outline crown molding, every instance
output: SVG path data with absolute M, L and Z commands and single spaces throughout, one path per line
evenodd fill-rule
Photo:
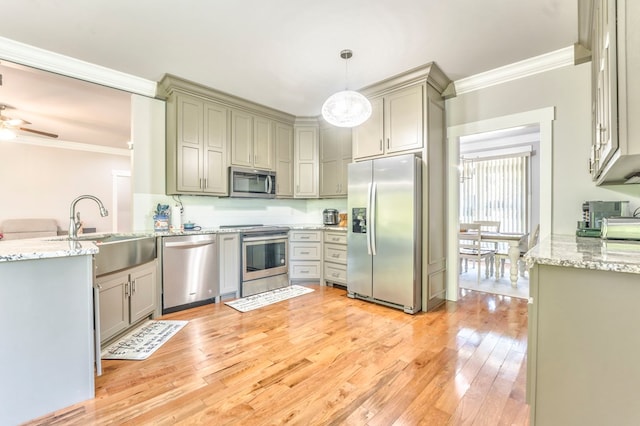
M 156 82 L 145 79 L 84 61 L 5 38 L 0 37 L 0 59 L 5 60 L 75 78 L 149 97 L 156 97 Z
M 574 65 L 574 45 L 555 51 L 501 67 L 466 78 L 461 79 L 454 82 L 455 90 L 455 95 L 471 92 L 499 84 L 570 65 Z
M 47 139 L 34 136 L 27 136 L 18 134 L 15 139 L 8 141 L 2 141 L 6 143 L 15 143 L 25 145 L 39 146 L 40 147 L 61 149 L 90 152 L 95 153 L 111 155 L 130 157 L 132 151 L 125 148 L 118 148 L 106 146 L 75 142 L 56 139 Z

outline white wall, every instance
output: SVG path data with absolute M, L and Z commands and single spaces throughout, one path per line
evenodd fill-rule
M 629 200 L 632 208 L 640 206 L 640 185 L 628 186 L 596 187 L 589 175 L 588 166 L 591 138 L 590 97 L 590 62 L 576 66 L 569 66 L 504 83 L 460 95 L 446 101 L 447 127 L 455 126 L 548 107 L 555 107 L 555 118 L 553 124 L 552 179 L 552 194 L 541 194 L 541 197 L 551 197 L 552 207 L 552 233 L 561 234 L 575 234 L 576 221 L 580 220 L 582 202 L 588 200 Z M 450 217 L 454 219 L 458 212 L 450 212 Z
M 98 197 L 105 205 L 108 210 L 112 212 L 112 170 L 130 170 L 130 158 L 126 156 L 107 154 L 69 149 L 53 148 L 24 143 L 17 139 L 13 141 L 0 141 L 0 158 L 3 162 L 0 166 L 0 228 L 2 220 L 17 218 L 52 218 L 57 220 L 59 229 L 64 231 L 68 229 L 70 204 L 79 195 L 90 194 Z M 100 218 L 98 206 L 91 200 L 82 200 L 77 205 L 77 211 L 81 211 L 81 219 L 86 227 L 96 227 L 98 232 L 110 231 L 112 227 L 111 217 Z

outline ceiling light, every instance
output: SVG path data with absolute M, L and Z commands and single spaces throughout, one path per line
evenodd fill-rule
M 361 94 L 357 92 L 345 89 L 330 96 L 324 103 L 322 107 L 322 115 L 325 120 L 331 124 L 340 127 L 354 127 L 359 125 L 366 121 L 372 114 L 371 104 L 367 98 Z M 353 56 L 353 52 L 347 49 L 340 52 L 340 57 L 345 59 L 345 75 L 347 74 L 346 69 L 347 60 Z
M 0 140 L 5 140 L 3 141 L 11 140 L 16 138 L 16 133 L 10 129 L 6 128 L 0 128 Z

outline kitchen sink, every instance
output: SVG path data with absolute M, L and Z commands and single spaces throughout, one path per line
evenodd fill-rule
M 99 252 L 94 255 L 96 276 L 99 276 L 126 269 L 152 261 L 157 257 L 156 241 L 156 237 L 145 234 L 88 234 L 81 235 L 74 239 L 67 237 L 63 240 L 72 241 L 92 241 L 97 245 Z
M 145 238 L 152 238 L 145 235 L 131 235 L 109 234 L 92 235 L 82 235 L 78 236 L 75 240 L 80 241 L 92 241 L 99 245 L 125 241 L 134 240 Z

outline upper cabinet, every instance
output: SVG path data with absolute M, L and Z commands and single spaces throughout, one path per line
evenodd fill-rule
M 294 179 L 295 185 L 294 198 L 318 198 L 319 194 L 318 175 L 318 125 L 316 119 L 301 121 L 295 123 L 294 149 Z
M 321 198 L 342 197 L 347 197 L 347 167 L 352 159 L 352 130 L 349 128 L 343 128 L 324 123 L 319 130 L 319 167 L 320 179 L 319 194 Z
M 274 158 L 275 152 L 273 140 L 273 128 L 272 121 L 266 118 L 241 111 L 232 110 L 231 115 L 232 124 L 231 141 L 232 152 L 231 159 L 231 165 L 240 166 L 269 170 L 274 170 Z
M 198 194 L 227 195 L 228 187 L 227 165 L 228 109 L 219 104 L 208 102 L 196 97 L 184 94 L 177 94 L 167 101 L 168 124 L 167 145 L 167 194 L 191 193 Z
M 276 196 L 279 198 L 292 198 L 294 194 L 294 178 L 293 174 L 294 168 L 294 161 L 293 126 L 291 125 L 276 122 L 274 126 L 274 136 L 276 156 L 275 162 L 276 180 Z
M 158 84 L 158 96 L 167 100 L 166 194 L 184 194 L 228 196 L 228 170 L 230 165 L 277 171 L 277 196 L 293 197 L 293 130 L 294 116 L 167 74 Z M 281 145 L 276 153 L 276 143 Z
M 424 138 L 424 99 L 425 83 L 419 83 L 414 85 L 397 89 L 393 89 L 382 95 L 371 97 L 372 109 L 372 116 L 363 124 L 353 129 L 353 159 L 361 159 L 386 155 L 393 155 L 404 152 L 416 151 L 423 148 Z
M 591 4 L 592 10 L 591 36 L 592 66 L 592 122 L 593 128 L 592 147 L 590 159 L 590 171 L 597 184 L 614 184 L 623 183 L 630 176 L 640 172 L 640 122 L 637 118 L 640 114 L 640 2 L 627 0 L 593 0 Z

